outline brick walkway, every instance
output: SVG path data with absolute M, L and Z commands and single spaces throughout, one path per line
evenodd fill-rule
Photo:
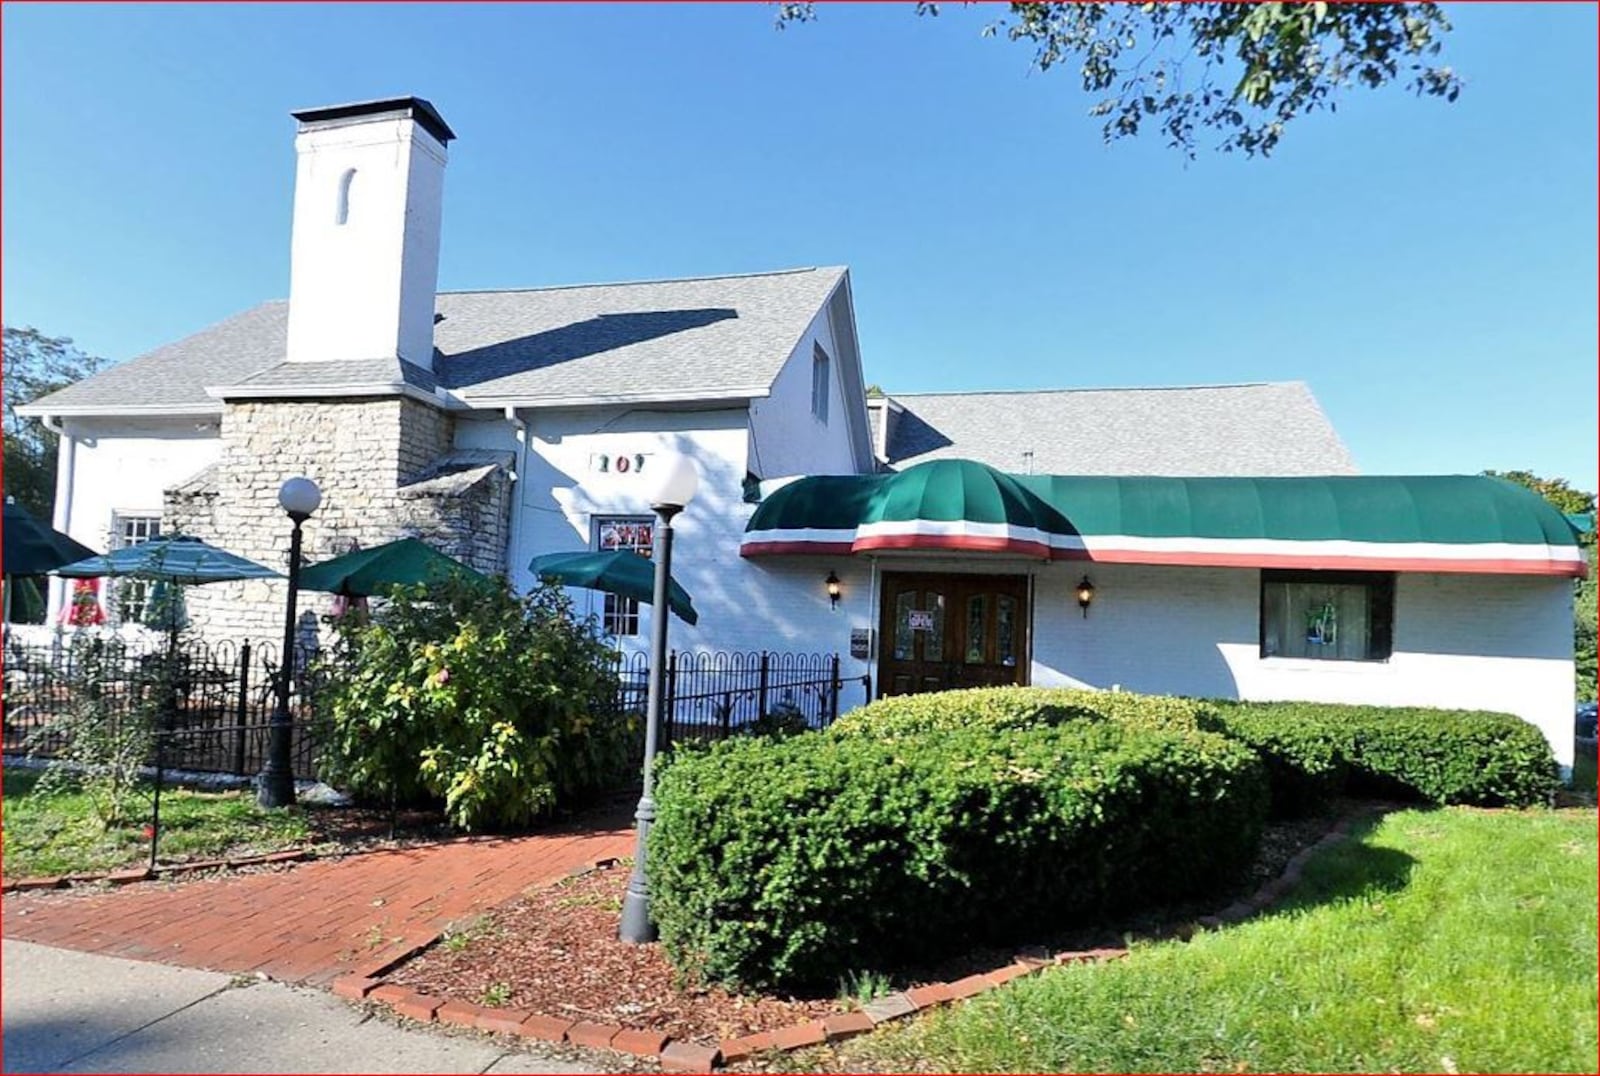
M 631 830 L 591 830 L 509 838 L 468 839 L 423 847 L 362 853 L 337 860 L 310 861 L 279 872 L 218 877 L 171 886 L 143 883 L 107 892 L 12 894 L 4 898 L 4 936 L 58 947 L 225 972 L 262 972 L 282 981 L 322 984 L 346 972 L 368 974 L 457 921 L 500 905 L 529 888 L 549 884 L 598 858 L 631 856 L 634 847 Z

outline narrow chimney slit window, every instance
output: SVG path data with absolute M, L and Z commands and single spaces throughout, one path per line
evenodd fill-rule
M 356 174 L 356 169 L 351 168 L 344 171 L 339 180 L 336 203 L 335 224 L 340 227 L 348 222 L 350 206 L 350 196 L 352 184 Z

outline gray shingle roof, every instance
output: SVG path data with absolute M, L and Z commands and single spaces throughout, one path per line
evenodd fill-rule
M 501 291 L 447 292 L 437 295 L 434 377 L 467 400 L 581 401 L 669 395 L 681 398 L 732 398 L 767 391 L 791 351 L 847 270 L 836 267 L 678 280 Z M 248 386 L 280 393 L 301 383 L 310 389 L 347 381 L 354 372 L 431 391 L 428 372 L 397 362 L 368 370 L 365 363 L 285 363 L 287 303 L 274 300 L 35 401 L 28 413 L 60 414 L 79 409 L 109 413 L 169 410 L 221 410 L 206 388 Z
M 896 470 L 929 459 L 960 457 L 976 460 L 1006 471 L 1028 473 L 1033 473 L 1084 475 L 1263 476 L 1356 474 L 1349 453 L 1304 382 L 1189 387 L 892 395 L 906 409 L 891 421 L 887 463 Z
M 249 390 L 303 388 L 313 392 L 317 389 L 351 385 L 406 385 L 431 393 L 439 382 L 432 373 L 411 363 L 395 358 L 360 360 L 305 362 L 281 362 L 244 379 L 222 383 L 214 387 L 227 386 L 231 391 L 227 394 L 248 397 Z
M 246 379 L 281 360 L 286 346 L 287 302 L 279 300 L 265 303 L 209 327 L 193 335 L 117 365 L 37 400 L 25 410 L 30 413 L 60 414 L 81 408 L 104 412 L 173 410 L 221 412 L 221 403 L 205 394 L 206 387 Z
M 822 268 L 744 276 L 550 289 L 525 292 L 472 292 L 440 294 L 435 340 L 443 361 L 435 364 L 443 382 L 467 399 L 507 397 L 551 399 L 641 395 L 670 391 L 688 398 L 766 391 L 811 321 L 843 277 L 844 268 Z

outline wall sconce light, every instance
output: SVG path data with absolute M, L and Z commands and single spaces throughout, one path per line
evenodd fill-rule
M 1088 609 L 1094 598 L 1095 587 L 1086 574 L 1080 581 L 1076 588 L 1076 597 L 1084 618 L 1087 617 Z
M 841 583 L 836 574 L 831 570 L 825 581 L 825 586 L 830 602 L 830 609 L 836 609 L 841 595 Z

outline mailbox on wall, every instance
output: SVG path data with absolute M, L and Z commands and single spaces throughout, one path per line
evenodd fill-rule
M 871 658 L 872 632 L 871 628 L 852 628 L 850 636 L 850 654 L 852 658 L 865 660 Z

